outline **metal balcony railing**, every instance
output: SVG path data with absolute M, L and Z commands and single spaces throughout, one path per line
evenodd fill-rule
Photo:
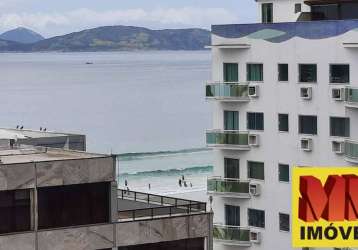
M 207 190 L 209 194 L 217 194 L 222 196 L 235 197 L 251 198 L 250 191 L 250 181 L 248 180 L 243 180 L 227 178 L 217 177 L 212 177 L 207 179 Z
M 208 83 L 206 86 L 206 98 L 211 99 L 221 100 L 224 101 L 241 101 L 246 102 L 250 100 L 249 97 L 249 87 L 247 84 L 231 83 Z
M 249 132 L 245 132 L 233 130 L 208 130 L 206 133 L 206 142 L 209 147 L 238 148 L 249 149 Z
M 239 246 L 250 246 L 251 244 L 250 228 L 245 227 L 233 226 L 217 224 L 214 224 L 213 230 L 213 234 L 214 240 L 222 242 L 227 244 Z

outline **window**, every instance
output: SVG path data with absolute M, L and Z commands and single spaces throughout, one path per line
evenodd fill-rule
M 323 4 L 313 5 L 311 6 L 312 20 L 338 20 L 353 19 L 357 19 L 358 17 L 358 4 L 354 1 L 349 2 L 349 1 L 345 2 L 341 1 L 343 3 L 333 4 Z
M 290 176 L 290 172 L 289 165 L 285 164 L 279 164 L 279 181 L 282 182 L 289 182 Z
M 279 131 L 282 132 L 289 132 L 289 115 L 287 114 L 279 114 L 278 117 L 278 121 Z
M 225 158 L 224 160 L 225 174 L 225 178 L 229 178 L 238 179 L 240 178 L 240 161 L 237 159 Z
M 264 164 L 265 163 L 261 162 L 248 161 L 248 178 L 252 179 L 263 180 L 265 179 L 264 168 Z
M 109 189 L 110 183 L 90 183 L 92 184 L 69 185 L 65 186 L 45 187 L 38 188 L 38 229 L 44 229 L 66 227 L 82 225 L 89 225 L 109 222 L 109 213 L 110 209 L 109 204 Z
M 288 77 L 288 64 L 278 64 L 278 81 L 282 81 L 287 82 L 289 80 Z
M 317 65 L 315 64 L 300 64 L 299 67 L 299 82 L 313 82 L 313 83 L 317 82 Z
M 248 113 L 247 114 L 247 129 L 252 130 L 264 130 L 264 113 L 260 113 L 250 112 Z
M 273 4 L 271 3 L 263 3 L 262 6 L 262 23 L 272 23 L 273 21 Z
M 295 6 L 295 13 L 303 12 L 302 11 L 302 5 L 300 3 L 296 3 Z
M 279 230 L 282 231 L 289 232 L 290 230 L 290 216 L 289 214 L 279 213 Z
M 225 219 L 226 225 L 235 226 L 240 226 L 240 207 L 237 206 L 225 205 Z
M 350 135 L 350 120 L 349 118 L 339 117 L 330 117 L 330 136 L 336 136 L 345 137 L 349 137 Z
M 249 226 L 256 227 L 265 228 L 265 211 L 261 210 L 253 209 L 248 209 L 248 222 Z
M 238 64 L 236 63 L 225 63 L 223 64 L 224 74 L 224 82 L 238 82 Z
M 330 83 L 349 83 L 350 81 L 350 66 L 348 65 L 330 65 Z
M 31 231 L 31 209 L 30 190 L 17 190 L 13 191 L 0 191 L 0 234 L 11 233 L 26 231 Z
M 309 134 L 316 135 L 317 133 L 317 116 L 305 116 L 301 115 L 303 116 L 299 116 L 299 133 L 302 134 Z
M 239 130 L 239 112 L 237 111 L 224 111 L 224 130 Z
M 247 81 L 263 81 L 263 64 L 247 64 Z

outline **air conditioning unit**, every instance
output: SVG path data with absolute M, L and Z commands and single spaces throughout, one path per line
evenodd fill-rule
M 259 146 L 259 135 L 251 134 L 250 134 L 248 138 L 249 144 L 251 146 Z
M 344 142 L 340 141 L 332 141 L 332 151 L 337 154 L 343 154 L 344 152 Z
M 254 98 L 259 97 L 259 86 L 255 86 L 257 85 L 253 86 L 249 86 L 248 89 L 248 96 Z
M 303 151 L 307 151 L 308 152 L 312 151 L 313 147 L 313 142 L 311 138 L 302 138 L 300 141 L 300 146 Z
M 301 87 L 300 90 L 300 97 L 305 100 L 311 100 L 312 98 L 312 87 Z
M 250 184 L 250 188 L 249 190 L 251 195 L 255 196 L 259 196 L 261 192 L 260 187 L 260 185 L 258 184 Z
M 332 88 L 332 99 L 336 101 L 343 101 L 344 99 L 345 93 L 345 89 L 343 88 Z
M 259 244 L 261 241 L 261 233 L 256 231 L 250 231 L 250 240 L 252 243 Z

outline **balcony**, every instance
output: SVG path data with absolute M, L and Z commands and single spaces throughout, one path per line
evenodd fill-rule
M 213 99 L 216 100 L 224 102 L 246 102 L 250 101 L 249 96 L 249 87 L 247 84 L 231 83 L 211 83 L 206 85 L 206 98 L 209 100 Z
M 358 88 L 354 88 L 348 87 L 345 90 L 345 96 L 346 106 L 349 107 L 354 108 L 358 108 Z
M 250 133 L 246 132 L 227 130 L 212 130 L 206 132 L 206 142 L 208 147 L 225 149 L 232 150 L 250 150 L 249 138 L 249 134 Z
M 237 179 L 231 179 L 219 177 L 211 177 L 213 178 L 208 178 L 207 185 L 207 190 L 208 194 L 209 194 L 232 198 L 249 198 L 251 197 L 250 190 L 250 181 L 247 180 L 245 181 Z
M 218 224 L 214 224 L 213 233 L 213 237 L 216 242 L 221 243 L 225 245 L 236 246 L 240 246 L 247 247 L 251 246 L 251 232 L 250 228 L 245 227 L 231 226 Z
M 358 163 L 358 141 L 354 141 L 346 140 L 344 144 L 344 155 L 347 161 L 354 163 Z

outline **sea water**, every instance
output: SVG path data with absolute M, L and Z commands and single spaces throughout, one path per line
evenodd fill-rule
M 2 127 L 15 127 L 23 124 L 25 128 L 36 129 L 43 126 L 50 130 L 83 133 L 87 135 L 88 151 L 121 154 L 119 158 L 119 184 L 122 188 L 126 179 L 130 189 L 171 194 L 205 189 L 206 177 L 211 174 L 212 166 L 211 152 L 203 149 L 205 145 L 205 129 L 211 127 L 210 105 L 205 100 L 204 82 L 210 78 L 210 51 L 179 51 L 141 52 L 74 53 L 18 53 L 0 54 L 0 114 Z M 188 182 L 186 187 L 180 187 L 178 181 L 183 175 Z

